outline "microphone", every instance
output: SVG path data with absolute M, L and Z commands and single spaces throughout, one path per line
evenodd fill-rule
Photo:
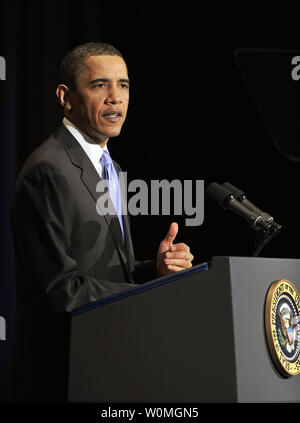
M 260 215 L 263 220 L 270 223 L 272 228 L 272 230 L 279 231 L 282 229 L 282 226 L 275 222 L 273 218 L 270 214 L 267 213 L 262 211 L 258 208 L 251 202 L 248 200 L 244 192 L 228 182 L 224 182 L 226 183 L 223 183 L 223 188 L 224 187 L 231 192 L 234 198 L 236 199 L 247 208 Z
M 206 193 L 220 206 L 233 212 L 248 221 L 255 230 L 263 229 L 265 231 L 269 230 L 273 230 L 272 225 L 271 226 L 272 221 L 264 220 L 260 213 L 247 207 L 235 198 L 231 191 L 221 185 L 217 183 L 213 182 L 206 189 Z

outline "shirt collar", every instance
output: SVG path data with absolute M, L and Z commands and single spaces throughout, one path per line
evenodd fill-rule
M 64 116 L 63 123 L 79 143 L 86 153 L 90 159 L 94 164 L 98 165 L 104 150 L 108 150 L 107 145 L 103 148 L 98 144 L 90 137 L 84 133 Z

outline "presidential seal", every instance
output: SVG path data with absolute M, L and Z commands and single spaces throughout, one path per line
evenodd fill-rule
M 281 279 L 272 283 L 268 291 L 265 306 L 265 324 L 267 340 L 271 356 L 275 366 L 281 375 L 286 377 L 298 375 L 300 371 L 300 298 L 296 288 L 291 282 L 285 279 Z

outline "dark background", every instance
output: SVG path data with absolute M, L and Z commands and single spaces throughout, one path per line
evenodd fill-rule
M 204 179 L 206 185 L 212 181 L 223 182 L 228 181 L 245 190 L 251 200 L 264 210 L 272 214 L 285 229 L 260 255 L 268 257 L 299 257 L 298 188 L 299 162 L 283 154 L 277 143 L 283 147 L 288 136 L 290 149 L 297 150 L 298 138 L 297 97 L 284 98 L 284 84 L 290 83 L 288 73 L 285 80 L 279 80 L 276 65 L 268 70 L 275 102 L 281 105 L 281 113 L 275 118 L 281 134 L 276 140 L 265 123 L 236 63 L 235 52 L 239 49 L 263 49 L 300 50 L 299 29 L 299 9 L 296 2 L 283 3 L 279 1 L 205 2 L 165 6 L 151 2 L 140 6 L 129 3 L 118 4 L 98 1 L 72 2 L 63 1 L 39 2 L 19 2 L 11 0 L 0 6 L 0 55 L 5 57 L 7 65 L 6 81 L 0 81 L 0 161 L 1 219 L 0 314 L 6 318 L 8 341 L 0 343 L 0 380 L 4 381 L 11 332 L 14 294 L 12 248 L 9 224 L 9 205 L 15 178 L 27 156 L 56 128 L 61 119 L 61 111 L 55 95 L 59 63 L 67 52 L 76 45 L 90 41 L 103 41 L 115 45 L 124 55 L 128 65 L 131 84 L 131 96 L 128 117 L 120 136 L 109 143 L 111 154 L 128 173 L 128 179 L 169 179 Z M 137 259 L 154 258 L 159 243 L 165 235 L 171 222 L 176 219 L 180 226 L 177 239 L 190 245 L 197 264 L 216 255 L 250 255 L 254 236 L 242 220 L 206 201 L 204 225 L 197 227 L 185 227 L 184 216 L 132 216 L 132 229 Z M 287 120 L 293 110 L 293 121 Z M 300 88 L 294 83 L 295 94 Z

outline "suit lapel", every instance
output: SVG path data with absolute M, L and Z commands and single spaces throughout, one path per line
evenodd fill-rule
M 101 179 L 92 163 L 80 145 L 67 128 L 62 124 L 55 133 L 55 137 L 61 141 L 74 166 L 78 167 L 82 170 L 81 179 L 83 183 L 97 204 L 99 207 L 99 202 L 97 203 L 97 201 L 104 193 L 96 191 L 97 184 Z M 128 233 L 128 228 L 127 221 L 125 225 L 125 235 L 126 243 L 124 243 L 122 233 L 117 215 L 110 215 L 105 213 L 105 210 L 102 209 L 102 214 L 108 225 L 126 270 L 129 280 L 131 280 L 131 265 L 130 261 L 131 254 L 128 254 L 128 242 L 130 238 L 130 244 L 132 247 L 130 233 Z
M 123 214 L 125 215 L 122 216 L 125 241 L 125 246 L 128 263 L 129 272 L 131 280 L 132 280 L 132 274 L 134 270 L 135 266 L 134 252 L 131 235 L 130 227 L 130 223 L 128 214 Z M 119 165 L 115 162 L 114 161 L 114 165 L 119 177 L 119 181 L 121 179 L 120 176 L 121 169 Z M 125 185 L 121 183 L 122 184 L 124 189 L 128 189 Z M 126 202 L 126 199 L 121 200 Z M 127 213 L 128 213 L 127 208 L 126 209 Z
M 123 222 L 125 237 L 125 243 L 126 253 L 128 260 L 128 266 L 129 270 L 130 280 L 133 281 L 132 276 L 133 271 L 134 273 L 135 265 L 134 251 L 133 247 L 131 235 L 129 220 L 129 216 L 125 215 L 123 217 Z

